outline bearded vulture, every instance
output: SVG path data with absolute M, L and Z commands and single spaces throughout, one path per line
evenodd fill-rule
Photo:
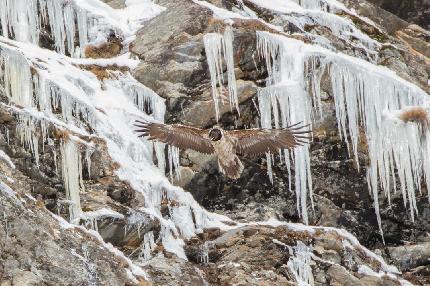
M 148 140 L 153 140 L 165 143 L 183 150 L 190 149 L 206 154 L 216 154 L 218 157 L 218 162 L 219 170 L 228 177 L 232 179 L 238 179 L 243 171 L 244 167 L 238 156 L 257 156 L 268 152 L 275 153 L 285 149 L 292 149 L 307 143 L 310 138 L 311 131 L 304 128 L 309 126 L 303 126 L 299 123 L 280 129 L 265 129 L 259 128 L 240 130 L 224 130 L 218 126 L 208 129 L 204 129 L 178 124 L 168 124 L 154 123 L 138 120 L 135 125 L 138 129 L 136 131 L 139 137 L 148 137 Z

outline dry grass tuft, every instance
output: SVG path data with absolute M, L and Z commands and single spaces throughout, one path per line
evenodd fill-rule
M 61 139 L 65 141 L 66 141 L 70 138 L 71 134 L 71 132 L 69 130 L 65 129 L 54 128 L 52 134 L 55 139 Z
M 113 65 L 102 66 L 96 65 L 80 65 L 79 67 L 83 69 L 87 70 L 94 74 L 98 79 L 98 80 L 102 81 L 105 79 L 114 77 L 113 76 L 113 71 L 119 71 L 123 73 L 129 71 L 129 67 L 119 66 L 115 64 Z
M 95 59 L 102 58 L 111 58 L 115 57 L 119 55 L 123 47 L 123 45 L 120 40 L 120 39 L 115 38 L 114 40 L 111 40 L 107 42 L 97 46 L 95 45 L 87 45 L 84 52 L 86 57 Z
M 406 123 L 409 122 L 413 122 L 419 124 L 423 129 L 427 129 L 430 128 L 430 118 L 428 113 L 427 110 L 421 107 L 415 107 L 405 111 L 401 114 L 400 119 Z

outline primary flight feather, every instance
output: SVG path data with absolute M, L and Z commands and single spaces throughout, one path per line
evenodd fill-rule
M 268 152 L 274 153 L 284 149 L 292 149 L 307 143 L 310 138 L 309 135 L 312 131 L 307 129 L 299 123 L 280 129 L 265 129 L 259 128 L 227 131 L 217 126 L 209 129 L 204 129 L 178 124 L 165 124 L 142 121 L 136 121 L 137 132 L 140 137 L 147 137 L 148 140 L 154 140 L 174 146 L 184 150 L 190 149 L 207 154 L 217 154 L 219 168 L 221 172 L 230 178 L 235 179 L 239 178 L 244 168 L 238 156 L 256 156 L 264 154 Z

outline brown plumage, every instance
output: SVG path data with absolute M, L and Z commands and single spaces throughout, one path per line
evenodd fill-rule
M 307 143 L 310 138 L 309 135 L 312 131 L 304 129 L 308 126 L 300 126 L 300 123 L 296 124 L 280 129 L 263 129 L 259 128 L 242 130 L 225 131 L 218 126 L 210 129 L 203 129 L 177 124 L 166 125 L 166 124 L 137 121 L 136 124 L 139 137 L 148 137 L 148 140 L 155 140 L 183 149 L 191 149 L 201 153 L 210 154 L 214 153 L 218 155 L 218 162 L 220 171 L 224 174 L 233 179 L 238 179 L 243 171 L 243 165 L 237 155 L 250 156 L 256 156 L 264 154 L 268 152 L 274 153 L 284 149 L 292 149 Z

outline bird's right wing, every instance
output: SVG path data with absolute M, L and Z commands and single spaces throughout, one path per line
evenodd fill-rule
M 228 131 L 228 134 L 236 139 L 236 150 L 238 154 L 246 156 L 257 156 L 268 152 L 275 153 L 283 149 L 291 149 L 308 143 L 312 131 L 305 128 L 309 126 L 301 126 L 298 123 L 281 129 L 264 129 L 258 128 L 252 129 Z
M 191 149 L 201 153 L 210 154 L 214 153 L 214 149 L 209 139 L 204 137 L 205 130 L 189 126 L 177 124 L 172 124 L 170 125 L 166 124 L 146 122 L 137 120 L 135 124 L 138 128 L 136 131 L 139 137 L 148 137 L 148 140 L 155 140 L 177 147 L 184 150 L 187 149 Z

